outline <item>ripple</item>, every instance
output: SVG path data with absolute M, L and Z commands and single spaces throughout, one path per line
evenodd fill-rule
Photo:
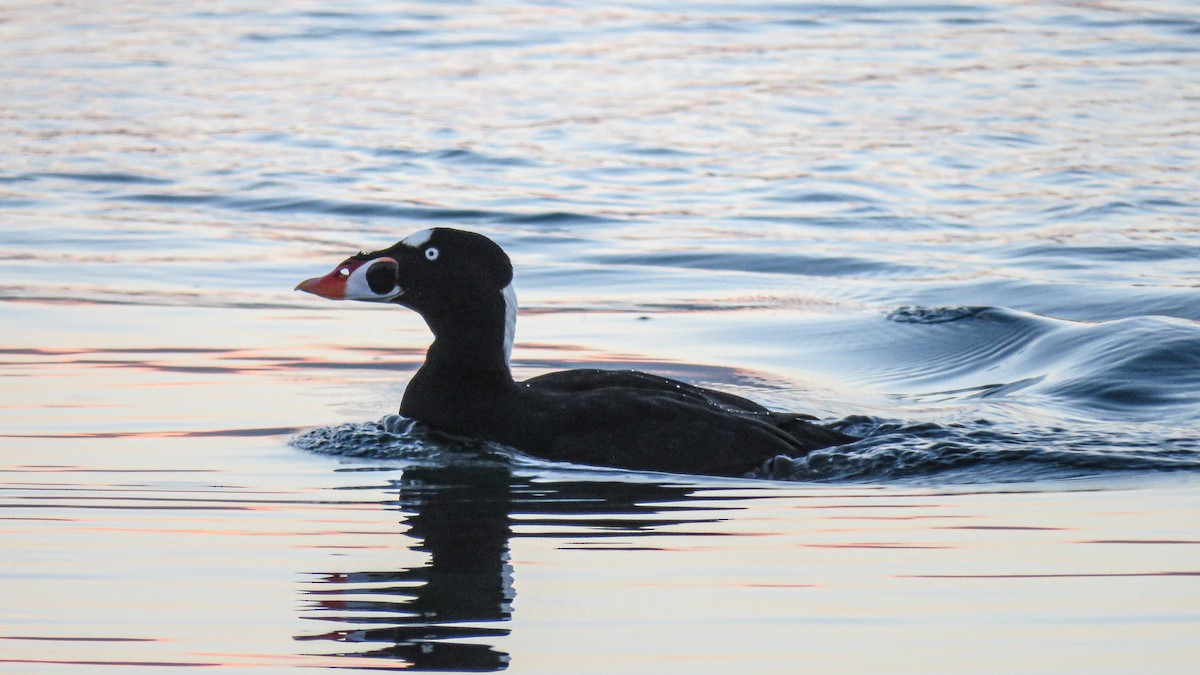
M 50 172 L 38 174 L 32 174 L 33 177 L 39 177 L 89 182 L 137 185 L 167 185 L 174 182 L 170 180 L 154 177 L 118 172 L 81 172 L 77 173 L 57 172 Z
M 922 268 L 897 262 L 845 256 L 823 256 L 786 253 L 746 252 L 729 251 L 721 252 L 693 251 L 684 252 L 668 251 L 647 253 L 606 255 L 593 258 L 595 263 L 657 267 L 670 267 L 755 273 L 824 277 L 872 277 L 909 276 L 918 273 Z
M 887 364 L 880 367 L 875 376 L 884 381 L 906 379 L 917 385 L 917 397 L 946 397 L 958 393 L 1024 389 L 1024 399 L 1115 421 L 1152 419 L 1156 417 L 1186 419 L 1200 402 L 1200 321 L 1162 316 L 1141 316 L 1098 322 L 1068 321 L 997 308 L 975 307 L 934 308 L 907 306 L 888 313 L 888 320 L 914 326 L 910 333 L 893 335 L 893 339 L 903 338 L 887 348 Z M 930 358 L 931 349 L 939 353 L 935 361 Z
M 336 39 L 392 40 L 398 38 L 409 38 L 426 34 L 424 30 L 392 28 L 388 29 L 322 26 L 314 27 L 302 31 L 274 33 L 259 32 L 247 33 L 241 39 L 252 42 L 322 41 Z
M 111 200 L 171 205 L 203 205 L 249 212 L 315 214 L 362 217 L 372 217 L 441 224 L 448 221 L 461 224 L 509 224 L 590 225 L 614 222 L 611 218 L 587 214 L 561 211 L 533 212 L 521 212 L 417 206 L 379 202 L 353 201 L 286 196 L 255 198 L 216 194 L 140 193 L 114 196 Z
M 1085 409 L 1153 419 L 1168 416 L 1190 419 L 1200 407 L 1200 324 L 1190 321 L 1157 317 L 1139 317 L 1070 328 L 1047 338 L 1045 344 L 1039 345 L 1031 357 L 1035 361 L 1048 361 L 1055 366 L 1038 388 L 1042 393 Z

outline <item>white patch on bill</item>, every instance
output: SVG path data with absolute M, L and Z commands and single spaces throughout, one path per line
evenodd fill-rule
M 350 300 L 385 302 L 395 298 L 401 294 L 403 290 L 398 287 L 382 295 L 375 293 L 371 288 L 366 277 L 368 271 L 373 265 L 382 260 L 392 260 L 389 258 L 381 258 L 362 265 L 355 269 L 346 280 L 345 293 L 345 299 Z
M 518 307 L 516 294 L 511 283 L 502 290 L 503 299 L 505 306 L 505 323 L 504 348 L 505 360 L 507 364 L 511 365 L 511 355 L 514 343 Z
M 418 248 L 427 243 L 433 235 L 433 229 L 425 229 L 420 231 L 416 232 L 401 240 L 401 243 L 409 247 Z

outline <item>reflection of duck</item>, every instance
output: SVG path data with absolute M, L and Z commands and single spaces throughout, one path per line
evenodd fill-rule
M 513 569 L 509 561 L 510 541 L 515 537 L 557 538 L 588 549 L 629 548 L 628 538 L 667 530 L 681 523 L 708 522 L 688 512 L 708 509 L 718 496 L 709 496 L 701 506 L 684 504 L 693 488 L 638 481 L 558 481 L 540 484 L 512 474 L 506 465 L 482 463 L 408 467 L 394 484 L 411 548 L 429 553 L 427 562 L 408 568 L 319 574 L 305 592 L 306 599 L 316 601 L 305 610 L 305 617 L 353 626 L 296 638 L 303 641 L 339 643 L 339 656 L 399 661 L 414 671 L 497 671 L 508 667 L 509 656 L 501 650 L 514 609 Z M 513 532 L 514 512 L 523 531 Z
M 507 636 L 508 628 L 475 625 L 484 622 L 505 622 L 510 619 L 513 596 L 508 551 L 510 535 L 511 476 L 505 467 L 482 465 L 477 467 L 407 468 L 400 483 L 400 507 L 409 513 L 407 535 L 419 541 L 415 548 L 429 553 L 429 564 L 409 569 L 322 575 L 320 586 L 307 592 L 317 599 L 318 618 L 354 624 L 366 624 L 365 628 L 302 636 L 301 640 L 330 640 L 346 643 L 384 643 L 388 647 L 345 655 L 400 660 L 417 670 L 451 670 L 494 671 L 506 668 L 509 656 L 480 641 Z
M 516 301 L 511 284 L 514 269 L 502 248 L 480 234 L 438 227 L 417 233 L 388 248 L 350 257 L 325 276 L 301 282 L 296 288 L 327 298 L 396 303 L 415 310 L 424 318 L 435 336 L 424 363 L 407 388 L 399 412 L 446 433 L 497 442 L 545 459 L 633 469 L 740 476 L 776 455 L 799 456 L 815 449 L 853 441 L 848 435 L 811 422 L 812 416 L 773 412 L 745 398 L 637 371 L 567 370 L 514 383 L 509 366 L 516 316 Z

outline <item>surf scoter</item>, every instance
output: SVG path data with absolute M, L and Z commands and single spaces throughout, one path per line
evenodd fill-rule
M 446 228 L 419 231 L 388 248 L 347 258 L 327 275 L 302 281 L 296 288 L 329 299 L 394 303 L 420 313 L 435 336 L 422 366 L 412 378 L 403 396 L 399 413 L 445 433 L 500 443 L 540 458 L 627 469 L 732 476 L 745 475 L 776 455 L 801 456 L 813 450 L 854 441 L 850 436 L 812 422 L 810 415 L 775 412 L 745 398 L 642 372 L 627 370 L 576 369 L 546 374 L 520 382 L 513 381 L 509 365 L 517 311 L 512 264 L 503 249 L 482 234 Z

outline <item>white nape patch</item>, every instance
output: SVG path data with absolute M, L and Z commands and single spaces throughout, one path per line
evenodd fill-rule
M 371 288 L 366 277 L 369 269 L 380 260 L 391 260 L 386 258 L 381 258 L 360 266 L 351 273 L 346 282 L 345 293 L 345 299 L 350 300 L 386 302 L 400 295 L 403 290 L 398 287 L 389 292 L 382 295 L 376 294 Z
M 409 247 L 418 248 L 427 243 L 433 235 L 433 229 L 426 229 L 414 233 L 401 240 L 401 243 Z
M 506 364 L 511 365 L 511 356 L 514 343 L 518 306 L 515 291 L 511 283 L 502 290 L 505 307 L 505 324 L 504 349 Z

